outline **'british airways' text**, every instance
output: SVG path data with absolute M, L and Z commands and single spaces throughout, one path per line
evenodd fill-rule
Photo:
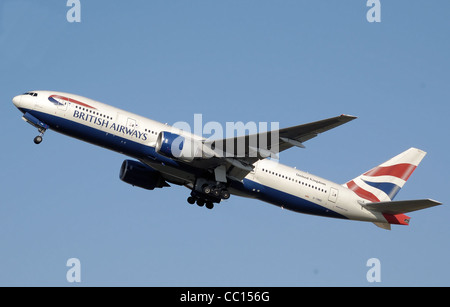
M 90 123 L 112 130 L 119 133 L 122 133 L 131 137 L 137 138 L 143 141 L 147 141 L 147 133 L 144 133 L 132 128 L 127 127 L 119 124 L 113 123 L 110 126 L 110 121 L 100 117 L 90 114 L 85 113 L 77 110 L 75 110 L 73 116 L 74 117 Z

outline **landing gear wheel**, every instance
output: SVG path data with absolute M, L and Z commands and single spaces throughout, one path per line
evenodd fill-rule
M 215 197 L 219 197 L 221 192 L 221 190 L 217 188 L 215 188 L 212 192 L 213 196 Z
M 222 190 L 221 193 L 221 198 L 226 200 L 227 199 L 231 198 L 230 197 L 230 193 L 226 190 Z
M 40 144 L 41 143 L 43 139 L 42 136 L 36 136 L 34 139 L 34 143 L 36 144 Z
M 192 205 L 193 204 L 197 201 L 196 200 L 194 197 L 191 196 L 187 198 L 187 202 Z
M 197 201 L 197 205 L 201 207 L 204 206 L 205 202 L 203 199 L 198 199 Z
M 209 209 L 213 209 L 214 205 L 212 202 L 208 201 L 207 200 L 205 207 Z
M 212 190 L 210 186 L 208 185 L 207 185 L 203 187 L 203 193 L 207 194 L 211 193 Z
M 38 129 L 38 130 L 40 134 L 34 138 L 34 143 L 36 144 L 40 144 L 42 142 L 44 133 L 45 133 L 46 129 L 41 127 L 39 128 Z

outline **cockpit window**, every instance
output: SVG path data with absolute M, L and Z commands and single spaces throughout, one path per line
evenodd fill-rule
M 29 95 L 35 97 L 39 96 L 37 95 L 39 94 L 31 92 L 27 92 L 22 95 Z

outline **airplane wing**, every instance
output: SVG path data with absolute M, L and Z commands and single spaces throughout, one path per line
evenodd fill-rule
M 207 156 L 196 157 L 184 162 L 199 172 L 206 172 L 213 173 L 217 182 L 227 182 L 228 179 L 240 181 L 249 173 L 253 171 L 255 162 L 269 157 L 277 157 L 279 153 L 294 146 L 304 148 L 303 143 L 313 138 L 322 133 L 346 123 L 356 118 L 356 117 L 348 115 L 341 115 L 339 116 L 305 124 L 261 133 L 217 140 L 202 140 L 202 148 L 203 152 L 208 152 Z M 151 159 L 143 159 L 140 161 L 164 173 L 168 172 L 165 163 L 163 168 Z M 173 174 L 172 182 L 176 182 L 175 177 L 179 178 L 179 182 L 193 182 L 196 178 L 186 174 Z M 178 135 L 168 133 L 169 137 L 177 137 Z M 160 146 L 165 146 L 163 142 L 161 140 Z M 184 140 L 183 136 L 180 140 Z
M 303 143 L 315 137 L 319 134 L 339 126 L 356 118 L 357 117 L 346 115 L 334 117 L 310 123 L 272 131 L 226 139 L 211 141 L 211 145 L 217 150 L 219 146 L 226 157 L 243 158 L 259 158 L 255 160 L 266 158 L 272 154 L 276 154 L 294 146 L 304 148 Z
M 218 159 L 213 159 L 210 163 L 222 165 L 226 165 L 227 174 L 239 180 L 245 177 L 253 168 L 252 164 L 257 161 L 269 157 L 275 157 L 281 152 L 294 146 L 304 148 L 303 143 L 313 138 L 322 133 L 355 119 L 356 117 L 348 115 L 342 115 L 301 125 L 261 133 L 218 140 L 208 140 L 204 143 L 217 153 Z M 202 161 L 198 161 L 194 164 L 203 163 Z

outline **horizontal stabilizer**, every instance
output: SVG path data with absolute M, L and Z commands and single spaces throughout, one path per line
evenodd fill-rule
M 369 210 L 393 215 L 406 213 L 441 205 L 442 203 L 429 199 L 422 199 L 420 200 L 416 200 L 394 201 L 382 202 L 370 203 L 363 206 Z

